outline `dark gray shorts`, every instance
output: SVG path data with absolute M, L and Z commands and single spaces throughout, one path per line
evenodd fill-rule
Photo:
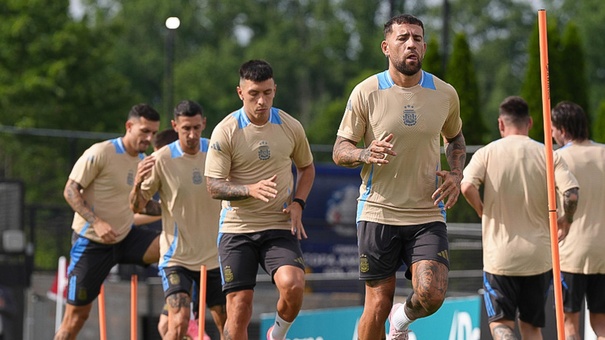
M 605 313 L 605 274 L 579 274 L 562 272 L 563 279 L 562 286 L 564 309 L 565 312 L 580 312 L 585 297 L 587 304 L 587 309 L 592 313 Z
M 552 270 L 541 274 L 530 276 L 508 276 L 496 275 L 484 272 L 484 300 L 489 322 L 497 321 L 503 319 L 515 321 L 518 313 L 519 319 L 536 327 L 545 327 L 545 306 L 549 289 L 552 282 Z
M 402 265 L 406 266 L 406 278 L 411 279 L 410 267 L 413 263 L 423 260 L 433 260 L 445 264 L 449 269 L 449 246 L 446 227 L 444 222 L 433 222 L 419 225 L 403 226 L 386 225 L 372 222 L 361 221 L 357 225 L 357 236 L 358 234 L 360 280 L 377 280 L 386 278 L 393 275 Z
M 302 253 L 299 241 L 289 230 L 268 230 L 263 232 L 237 234 L 227 233 L 219 233 L 219 259 L 223 286 L 223 290 L 226 294 L 230 292 L 254 288 L 259 264 L 272 278 L 275 272 L 280 266 L 290 265 L 305 269 Z
M 200 282 L 200 271 L 192 271 L 186 268 L 179 266 L 172 266 L 160 269 L 160 272 L 165 298 L 173 294 L 180 292 L 185 292 L 190 296 L 194 305 L 194 314 L 197 314 L 199 304 Z M 206 306 L 210 307 L 222 305 L 226 305 L 226 299 L 221 286 L 220 270 L 217 268 L 211 270 L 207 270 L 206 285 Z
M 115 244 L 101 244 L 80 236 L 74 233 L 72 248 L 70 254 L 70 263 L 68 269 L 68 281 L 67 304 L 79 306 L 89 305 L 98 295 L 102 284 L 113 266 L 117 264 L 135 264 L 147 266 L 143 261 L 144 254 L 158 235 L 155 231 L 133 227 L 124 240 Z

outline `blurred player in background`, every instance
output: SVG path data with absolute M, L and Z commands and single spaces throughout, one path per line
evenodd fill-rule
M 522 340 L 542 339 L 541 328 L 545 327 L 545 305 L 552 278 L 552 270 L 546 177 L 546 166 L 544 145 L 527 137 L 532 124 L 527 103 L 521 97 L 511 96 L 500 103 L 498 125 L 502 138 L 490 143 L 476 152 L 465 169 L 461 192 L 482 220 L 484 288 L 484 297 L 491 334 L 495 340 L 516 339 L 514 332 L 517 317 Z M 578 200 L 578 184 L 574 176 L 570 173 L 561 157 L 554 157 L 555 181 L 557 188 L 565 197 L 563 205 L 564 215 L 559 224 L 559 240 L 564 239 L 575 212 Z M 478 191 L 483 185 L 483 200 Z
M 557 144 L 562 147 L 554 152 L 565 160 L 570 170 L 576 177 L 581 188 L 582 197 L 579 201 L 575 217 L 569 228 L 569 234 L 560 244 L 560 260 L 563 279 L 563 296 L 565 316 L 565 332 L 567 340 L 580 340 L 579 326 L 582 303 L 586 299 L 591 325 L 599 340 L 605 340 L 605 247 L 602 243 L 605 239 L 605 145 L 596 143 L 589 139 L 588 120 L 584 110 L 577 104 L 570 102 L 561 102 L 552 109 L 551 119 L 552 123 L 552 135 Z M 564 216 L 559 217 L 565 222 Z
M 206 189 L 203 173 L 208 147 L 208 140 L 200 137 L 207 124 L 201 106 L 193 101 L 183 100 L 175 107 L 172 125 L 178 135 L 179 139 L 155 152 L 140 163 L 130 198 L 131 208 L 137 213 L 158 191 L 162 208 L 162 222 L 163 228 L 160 240 L 160 255 L 159 268 L 168 310 L 168 327 L 163 339 L 180 340 L 187 335 L 191 311 L 191 301 L 199 301 L 200 277 L 200 267 L 205 264 L 207 271 L 206 301 L 218 329 L 222 331 L 226 319 L 225 300 L 221 285 L 216 242 L 218 235 L 220 203 L 210 197 Z
M 55 335 L 55 340 L 75 339 L 89 316 L 93 301 L 99 294 L 101 285 L 114 265 L 121 263 L 131 263 L 145 265 L 157 262 L 159 257 L 159 245 L 157 232 L 133 227 L 134 217 L 133 213 L 129 208 L 128 197 L 134 183 L 138 163 L 145 157 L 144 152 L 149 148 L 152 139 L 159 129 L 160 117 L 157 111 L 147 104 L 140 104 L 132 107 L 125 124 L 126 132 L 124 136 L 95 144 L 85 151 L 74 166 L 65 187 L 64 197 L 75 212 L 72 226 L 73 232 L 73 240 L 68 271 L 68 281 L 67 304 L 62 324 Z M 159 203 L 153 202 L 140 210 L 152 215 L 160 213 Z

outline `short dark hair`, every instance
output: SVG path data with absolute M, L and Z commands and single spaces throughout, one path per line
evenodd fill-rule
M 250 80 L 256 82 L 261 82 L 273 78 L 273 71 L 271 65 L 267 62 L 263 60 L 249 60 L 241 65 L 239 72 L 241 80 Z
M 566 134 L 573 140 L 583 141 L 589 138 L 588 119 L 586 114 L 580 105 L 577 104 L 570 101 L 563 101 L 559 103 L 552 109 L 551 118 L 552 125 L 559 130 L 564 129 Z
M 516 96 L 509 96 L 503 100 L 499 107 L 499 116 L 505 116 L 510 122 L 516 126 L 524 125 L 529 123 L 530 116 L 529 113 L 529 108 L 527 103 L 522 97 Z
M 422 21 L 416 17 L 412 15 L 408 14 L 401 14 L 391 18 L 391 19 L 384 24 L 384 33 L 385 39 L 392 31 L 392 26 L 395 24 L 401 25 L 402 24 L 408 24 L 417 25 L 421 27 L 424 35 L 424 26 Z
M 134 105 L 129 112 L 128 119 L 135 118 L 137 119 L 141 117 L 154 122 L 160 121 L 160 116 L 158 112 L 154 108 L 149 105 L 144 103 L 139 103 L 141 104 Z
M 154 148 L 154 149 L 158 149 L 175 141 L 178 139 L 178 133 L 172 128 L 167 128 L 155 134 L 152 140 L 152 144 Z
M 192 117 L 198 115 L 203 116 L 203 110 L 200 104 L 190 100 L 183 100 L 174 108 L 174 117 L 175 119 L 180 116 Z

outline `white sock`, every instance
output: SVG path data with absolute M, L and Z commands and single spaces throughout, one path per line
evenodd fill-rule
M 405 312 L 405 302 L 403 305 L 396 310 L 391 319 L 391 321 L 397 330 L 401 331 L 407 329 L 412 322 L 409 318 Z
M 292 322 L 288 322 L 284 320 L 276 313 L 276 316 L 273 328 L 271 335 L 272 339 L 277 340 L 284 340 L 288 331 L 292 324 Z

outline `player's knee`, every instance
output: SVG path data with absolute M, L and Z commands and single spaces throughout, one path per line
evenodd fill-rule
M 285 297 L 289 300 L 294 300 L 301 299 L 304 293 L 305 283 L 304 279 L 298 279 L 294 277 L 282 276 L 279 278 L 279 282 L 276 281 L 279 291 L 281 296 Z
M 88 319 L 90 315 L 90 310 L 86 309 L 78 309 L 71 313 L 70 322 L 76 325 L 83 325 Z
M 420 304 L 424 310 L 427 317 L 428 316 L 434 314 L 442 305 L 444 301 L 444 296 L 440 294 L 423 294 L 424 297 L 419 300 Z

